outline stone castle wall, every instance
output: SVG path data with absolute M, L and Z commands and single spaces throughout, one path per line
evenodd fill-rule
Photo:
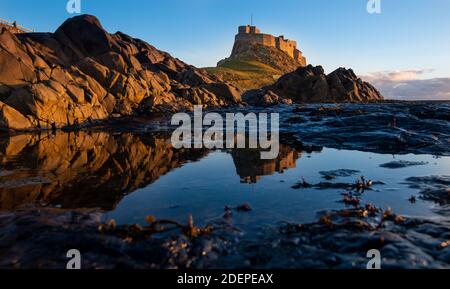
M 10 22 L 0 18 L 0 29 L 3 28 L 5 28 L 12 33 L 25 33 L 32 32 L 32 30 L 30 30 L 17 24 L 16 22 Z
M 286 39 L 282 36 L 276 37 L 272 35 L 268 34 L 261 33 L 257 27 L 248 25 L 246 26 L 239 26 L 238 33 L 235 38 L 235 46 L 241 45 L 243 43 L 255 43 L 260 44 L 265 46 L 274 47 L 284 52 L 294 59 L 302 63 L 306 63 L 306 60 L 303 56 L 302 52 L 297 49 L 297 42 L 292 40 Z

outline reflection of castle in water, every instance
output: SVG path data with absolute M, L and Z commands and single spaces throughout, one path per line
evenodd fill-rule
M 65 209 L 88 208 L 99 208 L 105 210 L 112 210 L 121 201 L 124 196 L 152 183 L 165 174 L 191 161 L 198 161 L 209 153 L 206 149 L 193 150 L 189 149 L 176 150 L 172 148 L 169 135 L 158 135 L 123 133 L 89 132 L 80 131 L 76 133 L 56 132 L 58 133 L 28 134 L 0 138 L 0 210 L 11 210 L 29 204 L 60 206 Z M 261 160 L 259 150 L 235 150 L 231 152 L 238 175 L 246 182 L 256 182 L 260 177 L 294 167 L 300 153 L 288 146 L 280 145 L 280 154 L 276 160 Z
M 287 169 L 296 168 L 296 162 L 299 158 L 301 154 L 300 152 L 285 145 L 280 145 L 280 151 L 277 158 L 273 160 L 261 160 L 259 150 L 241 149 L 233 150 L 231 154 L 232 154 L 237 173 L 240 177 L 242 183 L 255 183 L 259 181 L 262 176 L 272 175 L 274 172 L 283 173 Z

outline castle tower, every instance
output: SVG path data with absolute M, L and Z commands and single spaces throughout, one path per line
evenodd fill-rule
M 255 26 L 248 25 L 244 26 L 239 26 L 238 31 L 239 34 L 260 34 L 260 29 L 259 29 Z
M 253 44 L 257 44 L 276 48 L 282 51 L 305 67 L 306 65 L 306 60 L 303 56 L 301 51 L 297 49 L 297 42 L 292 40 L 287 39 L 283 36 L 276 37 L 272 35 L 268 34 L 261 33 L 260 29 L 255 26 L 250 25 L 238 26 L 238 33 L 235 38 L 235 42 L 231 56 L 238 54 L 248 46 Z

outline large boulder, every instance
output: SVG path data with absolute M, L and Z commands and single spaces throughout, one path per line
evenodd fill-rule
M 383 97 L 377 89 L 369 83 L 364 81 L 356 76 L 352 69 L 339 68 L 327 76 L 327 81 L 329 85 L 330 93 L 332 99 L 338 102 L 359 102 L 376 101 L 383 100 Z
M 209 107 L 223 107 L 241 103 L 241 91 L 235 87 L 218 79 L 207 72 L 187 64 L 156 48 L 141 40 L 133 38 L 121 32 L 110 34 L 104 30 L 97 18 L 89 15 L 82 15 L 67 20 L 53 33 L 32 33 L 14 34 L 7 30 L 0 28 L 0 101 L 2 101 L 2 119 L 0 123 L 0 129 L 7 131 L 27 129 L 52 129 L 72 126 L 88 125 L 94 122 L 105 120 L 114 115 L 126 116 L 156 112 L 191 110 L 194 104 L 203 104 Z
M 83 15 L 71 18 L 65 21 L 55 32 L 55 38 L 63 43 L 68 39 L 81 51 L 86 55 L 92 56 L 97 55 L 105 54 L 112 51 L 116 52 L 120 51 L 120 47 L 111 35 L 105 31 L 96 17 L 89 15 Z
M 351 69 L 339 68 L 327 76 L 321 66 L 315 67 L 309 64 L 308 66 L 300 68 L 293 72 L 283 76 L 275 83 L 262 89 L 248 92 L 243 95 L 243 100 L 252 105 L 261 105 L 261 103 L 268 105 L 278 104 L 283 102 L 290 101 L 297 103 L 304 103 L 327 102 L 333 103 L 340 102 L 371 102 L 383 100 L 383 96 L 370 84 L 358 78 Z

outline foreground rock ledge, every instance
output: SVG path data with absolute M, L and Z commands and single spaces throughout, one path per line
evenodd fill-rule
M 158 50 L 147 43 L 119 32 L 112 34 L 107 33 L 94 16 L 83 15 L 69 19 L 60 26 L 55 33 L 33 33 L 13 34 L 4 27 L 0 28 L 0 130 L 31 130 L 57 128 L 82 125 L 114 117 L 129 116 L 138 112 L 159 112 L 186 110 L 191 108 L 195 104 L 201 104 L 207 107 L 221 107 L 239 104 L 241 92 L 233 86 L 203 71 L 172 57 L 167 53 Z

